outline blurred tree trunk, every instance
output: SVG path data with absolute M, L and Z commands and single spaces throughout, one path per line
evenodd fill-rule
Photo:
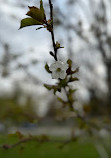
M 108 91 L 109 95 L 108 93 L 108 105 L 110 105 L 111 107 L 111 60 L 108 60 L 110 61 L 106 64 L 107 72 L 107 79 Z

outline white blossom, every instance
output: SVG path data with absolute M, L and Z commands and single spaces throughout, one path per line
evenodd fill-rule
M 68 64 L 66 63 L 64 63 L 60 61 L 56 61 L 55 63 L 51 64 L 51 67 L 50 65 L 49 69 L 52 73 L 52 78 L 55 79 L 60 79 L 58 78 L 62 79 L 66 79 L 65 78 L 67 74 L 66 71 L 68 68 Z

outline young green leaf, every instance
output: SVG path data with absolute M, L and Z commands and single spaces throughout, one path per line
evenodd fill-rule
M 23 28 L 24 27 L 36 25 L 42 25 L 42 23 L 32 18 L 26 18 L 21 20 L 21 24 L 19 29 Z
M 44 10 L 43 5 L 43 1 L 41 0 L 40 1 L 40 10 Z
M 61 80 L 60 81 L 58 85 L 61 87 L 63 87 L 67 86 L 67 79 L 66 78 Z
M 43 24 L 45 19 L 44 16 L 43 12 L 38 8 L 33 6 L 31 8 L 29 5 L 29 10 L 26 15 L 27 15 L 40 22 Z
M 47 65 L 46 63 L 45 68 L 48 73 L 52 73 L 51 72 L 49 69 L 48 63 Z
M 40 0 L 40 9 L 44 17 L 44 20 L 46 20 L 45 11 L 44 12 L 43 2 L 44 1 Z
M 73 72 L 73 74 L 78 72 L 79 71 L 79 67 L 77 67 Z
M 59 49 L 60 48 L 60 44 L 57 40 L 56 42 L 56 48 Z
M 58 101 L 64 104 L 66 104 L 66 103 L 62 98 L 58 97 L 58 99 L 57 97 Z
M 72 61 L 73 60 L 69 59 L 68 58 L 67 63 L 69 66 L 70 67 L 72 67 Z
M 76 77 L 72 77 L 72 75 L 69 80 L 69 82 L 79 81 L 80 80 Z
M 53 89 L 53 85 L 50 85 L 44 84 L 44 87 L 48 89 L 48 90 L 52 90 Z
M 61 92 L 61 88 L 60 87 L 59 88 L 57 84 L 57 86 L 55 85 L 51 85 L 43 84 L 45 85 L 43 86 L 49 90 L 53 90 L 54 95 L 57 91 L 60 92 Z

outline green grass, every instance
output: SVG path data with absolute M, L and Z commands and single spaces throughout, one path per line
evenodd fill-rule
M 62 144 L 58 143 L 51 143 L 51 142 L 40 144 L 39 142 L 39 144 L 35 142 L 29 142 L 25 144 L 23 144 L 21 145 L 12 149 L 4 150 L 6 149 L 0 149 L 0 158 L 99 158 L 99 156 L 94 146 L 91 142 L 82 142 L 84 143 L 77 142 L 73 142 L 67 145 L 61 149 L 58 147 Z M 2 137 L 4 136 L 0 137 L 0 144 L 7 143 L 13 143 L 17 141 L 17 139 L 15 138 Z

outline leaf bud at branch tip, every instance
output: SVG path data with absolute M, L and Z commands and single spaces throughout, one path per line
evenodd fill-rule
M 48 52 L 50 53 L 50 55 L 54 57 L 54 53 L 52 51 Z

